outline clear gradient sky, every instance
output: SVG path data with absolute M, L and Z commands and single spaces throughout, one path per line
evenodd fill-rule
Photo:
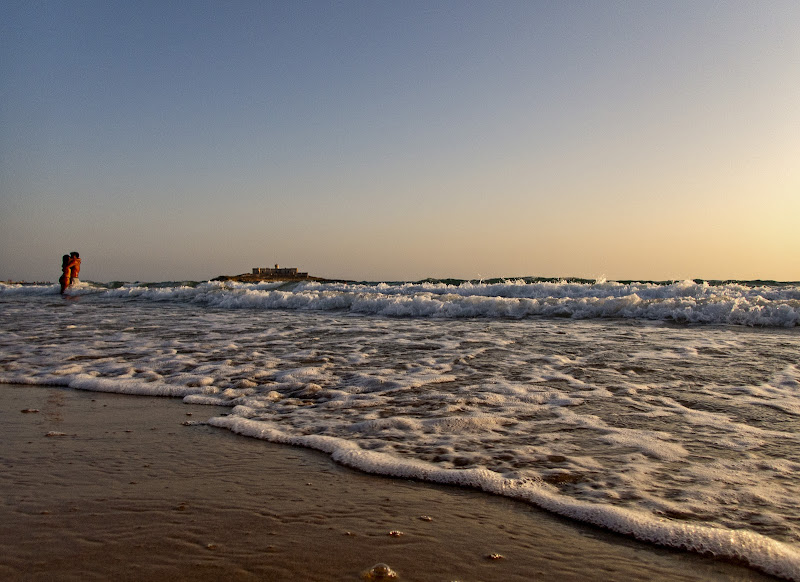
M 401 1 L 7 1 L 0 3 L 0 279 L 57 280 L 62 253 L 78 249 L 83 259 L 82 280 L 202 280 L 280 263 L 322 276 L 372 280 L 420 279 L 425 277 L 576 276 L 621 279 L 726 278 L 800 280 L 800 1 L 781 1 Z

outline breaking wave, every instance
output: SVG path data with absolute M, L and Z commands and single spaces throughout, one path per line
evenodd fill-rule
M 83 283 L 67 292 L 72 297 L 90 296 L 98 300 L 121 300 L 183 302 L 223 309 L 255 309 L 335 311 L 403 318 L 529 318 L 533 317 L 587 319 L 602 318 L 641 319 L 693 324 L 726 324 L 769 327 L 795 327 L 800 319 L 800 284 L 771 282 L 712 282 L 691 280 L 675 282 L 622 282 L 600 281 L 519 279 L 487 282 L 429 280 L 415 283 L 277 282 L 250 284 L 227 281 L 103 284 Z M 58 285 L 0 284 L 0 297 L 58 295 Z

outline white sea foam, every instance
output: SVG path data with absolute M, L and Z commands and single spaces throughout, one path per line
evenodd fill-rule
M 421 314 L 437 301 L 497 302 L 485 285 L 467 284 L 457 292 L 437 283 L 403 296 L 405 286 L 346 286 L 300 285 L 288 290 L 213 283 L 179 287 L 82 288 L 78 300 L 65 301 L 53 294 L 0 293 L 0 382 L 19 382 L 142 395 L 181 397 L 190 403 L 228 406 L 231 414 L 210 420 L 211 424 L 273 441 L 318 448 L 338 461 L 366 471 L 468 486 L 523 499 L 554 512 L 658 543 L 740 558 L 767 572 L 798 580 L 800 465 L 800 330 L 796 327 L 678 326 L 624 318 L 587 320 L 532 318 L 512 319 L 427 316 L 394 318 L 351 309 L 359 293 L 390 304 L 395 298 L 415 302 Z M 301 302 L 321 293 L 352 302 L 333 311 L 311 308 L 263 309 L 263 301 Z M 623 293 L 618 284 L 582 285 L 547 283 L 548 294 L 576 295 L 578 290 Z M 676 300 L 701 290 L 721 294 L 714 286 L 679 284 L 673 289 L 651 289 Z M 531 292 L 524 284 L 509 284 L 505 294 Z
M 319 450 L 329 454 L 339 463 L 367 472 L 396 477 L 416 479 L 452 485 L 474 487 L 490 493 L 521 499 L 558 514 L 603 527 L 657 544 L 742 560 L 770 574 L 794 580 L 800 580 L 800 553 L 793 547 L 750 531 L 721 529 L 660 519 L 622 507 L 603 505 L 565 498 L 554 489 L 539 481 L 508 479 L 497 473 L 483 469 L 447 470 L 436 465 L 412 460 L 405 460 L 382 453 L 361 449 L 351 441 L 323 436 L 285 434 L 270 423 L 251 420 L 237 416 L 214 417 L 208 421 L 211 425 L 226 428 L 236 433 L 280 443 L 302 446 Z M 249 411 L 240 409 L 235 411 L 247 415 Z
M 221 308 L 340 311 L 389 317 L 484 318 L 568 317 L 578 319 L 613 318 L 667 320 L 685 323 L 707 323 L 778 327 L 795 327 L 800 319 L 800 285 L 789 284 L 755 285 L 732 283 L 715 285 L 686 281 L 669 284 L 643 283 L 588 283 L 511 281 L 491 284 L 462 283 L 457 285 L 443 283 L 361 284 L 307 282 L 288 284 L 279 282 L 255 284 L 228 282 L 210 282 L 193 285 L 153 285 L 129 284 L 113 289 L 86 283 L 67 291 L 70 296 L 101 296 L 108 299 L 131 299 L 164 302 L 196 303 Z M 53 295 L 58 293 L 58 286 L 29 286 L 0 284 L 0 297 Z

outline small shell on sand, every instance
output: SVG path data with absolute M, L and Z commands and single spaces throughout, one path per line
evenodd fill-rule
M 44 435 L 47 437 L 62 437 L 67 436 L 66 433 L 55 431 L 50 431 Z
M 384 563 L 378 563 L 372 567 L 369 571 L 365 572 L 362 576 L 363 579 L 369 581 L 393 580 L 398 578 L 398 574 L 390 567 Z
M 504 559 L 504 556 L 498 553 L 492 553 L 487 556 L 487 559 L 496 560 Z
M 427 515 L 423 515 L 419 517 L 420 520 L 429 522 L 434 520 L 433 519 L 433 518 Z
M 399 537 L 403 535 L 404 535 L 404 533 L 400 531 L 396 530 L 394 530 L 390 531 L 389 534 L 387 534 L 393 537 Z

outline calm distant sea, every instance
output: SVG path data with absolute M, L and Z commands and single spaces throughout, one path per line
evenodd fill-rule
M 627 282 L 523 279 L 484 281 L 429 280 L 415 283 L 220 283 L 82 284 L 62 298 L 56 286 L 0 284 L 0 382 L 63 386 L 77 389 L 184 398 L 186 402 L 229 406 L 229 413 L 206 422 L 244 435 L 326 451 L 339 462 L 369 472 L 473 487 L 524 500 L 553 512 L 659 544 L 738 558 L 763 571 L 800 581 L 800 284 L 756 281 Z

